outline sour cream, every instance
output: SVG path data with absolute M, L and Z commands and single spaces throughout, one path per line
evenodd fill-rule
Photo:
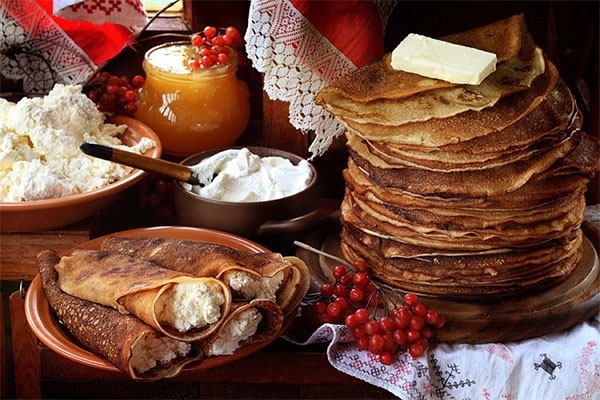
M 276 156 L 262 157 L 253 153 L 248 148 L 225 150 L 203 160 L 196 165 L 191 167 L 193 174 L 199 179 L 200 185 L 185 185 L 187 189 L 205 198 L 231 202 L 255 202 L 273 200 L 292 195 L 301 191 L 309 185 L 312 179 L 312 171 L 307 160 L 302 160 L 296 165 L 286 158 Z

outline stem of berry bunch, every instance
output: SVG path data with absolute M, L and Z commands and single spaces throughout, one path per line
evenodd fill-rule
M 343 259 L 322 251 L 307 244 L 303 243 L 299 241 L 294 241 L 293 244 L 304 249 L 323 256 L 331 259 L 350 268 L 353 268 L 353 265 L 347 261 Z

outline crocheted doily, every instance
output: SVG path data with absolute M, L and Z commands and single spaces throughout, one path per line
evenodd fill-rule
M 96 67 L 92 61 L 51 18 L 47 18 L 46 12 L 33 0 L 23 0 L 12 4 L 12 14 L 4 7 L 0 7 L 0 52 L 5 55 L 2 67 L 2 73 L 7 79 L 22 80 L 24 92 L 48 92 L 56 82 L 68 84 L 76 84 L 86 81 L 94 72 Z
M 315 137 L 309 148 L 313 158 L 322 154 L 328 149 L 334 138 L 344 133 L 344 126 L 328 112 L 314 102 L 315 95 L 329 83 L 346 75 L 357 68 L 349 59 L 326 38 L 287 0 L 257 0 L 251 2 L 248 27 L 245 36 L 247 55 L 256 69 L 264 74 L 264 90 L 271 99 L 289 102 L 289 118 L 291 125 L 305 133 L 314 131 Z M 376 1 L 384 30 L 395 1 Z

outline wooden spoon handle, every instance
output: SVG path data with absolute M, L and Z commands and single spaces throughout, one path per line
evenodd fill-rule
M 106 160 L 136 168 L 146 171 L 157 173 L 174 179 L 195 185 L 199 184 L 198 179 L 192 174 L 192 170 L 187 166 L 180 164 L 159 159 L 145 156 L 128 151 L 108 146 L 90 142 L 85 142 L 80 145 L 80 148 L 85 154 Z

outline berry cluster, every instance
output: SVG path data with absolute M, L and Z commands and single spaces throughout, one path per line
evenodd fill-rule
M 141 209 L 163 221 L 167 221 L 174 217 L 173 192 L 173 188 L 174 182 L 171 180 L 158 175 L 150 174 L 146 179 L 142 180 L 138 186 L 139 194 L 139 201 Z
M 231 26 L 224 29 L 218 29 L 212 26 L 206 26 L 202 32 L 196 33 L 191 36 L 191 44 L 196 47 L 196 51 L 187 64 L 191 68 L 209 68 L 215 65 L 228 64 L 230 55 L 228 48 L 236 52 L 239 63 L 244 59 L 240 49 L 243 44 L 243 39 L 238 29 Z
M 358 348 L 379 356 L 379 362 L 385 365 L 391 364 L 397 351 L 407 351 L 414 359 L 423 355 L 433 334 L 433 330 L 443 328 L 446 318 L 435 310 L 424 305 L 415 293 L 407 293 L 401 298 L 392 290 L 385 291 L 383 287 L 374 284 L 369 277 L 367 264 L 361 259 L 353 264 L 356 271 L 349 270 L 343 265 L 336 265 L 332 271 L 335 282 L 323 284 L 320 289 L 320 298 L 315 302 L 302 307 L 301 316 L 310 327 L 315 328 L 325 323 L 343 323 L 351 330 Z M 397 297 L 396 301 L 388 302 L 390 294 Z
M 93 78 L 86 86 L 85 91 L 87 95 L 97 106 L 100 111 L 107 113 L 114 113 L 134 117 L 138 108 L 137 101 L 137 89 L 143 86 L 145 79 L 141 75 L 137 75 L 132 78 L 125 76 L 120 77 L 105 71 L 97 73 Z

